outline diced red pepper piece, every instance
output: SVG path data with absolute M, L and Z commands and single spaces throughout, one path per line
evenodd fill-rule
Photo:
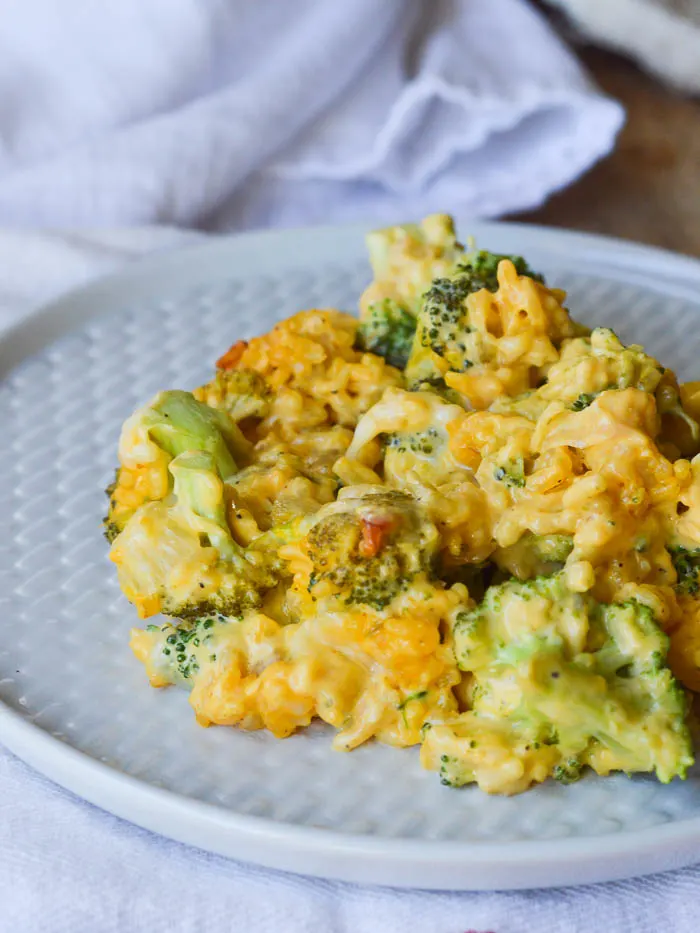
M 393 517 L 383 517 L 361 518 L 362 538 L 358 548 L 360 553 L 363 557 L 370 558 L 375 557 L 379 552 L 383 546 L 387 538 L 395 526 L 396 522 Z
M 232 369 L 236 367 L 249 343 L 244 340 L 238 340 L 216 361 L 216 367 L 220 369 Z

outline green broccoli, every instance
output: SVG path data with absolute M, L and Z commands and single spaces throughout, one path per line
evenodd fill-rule
M 237 423 L 249 417 L 264 418 L 268 412 L 270 406 L 271 392 L 263 377 L 253 369 L 218 369 L 215 377 L 208 383 L 194 390 L 193 394 L 195 398 L 213 408 L 225 411 L 233 421 Z
M 700 425 L 683 409 L 679 388 L 673 373 L 647 354 L 640 345 L 625 346 L 610 328 L 595 328 L 589 335 L 570 342 L 557 362 L 549 369 L 546 382 L 536 390 L 513 399 L 498 400 L 493 408 L 498 411 L 515 411 L 536 420 L 551 402 L 563 402 L 571 411 L 578 412 L 585 410 L 605 391 L 634 388 L 654 396 L 662 427 L 659 440 L 672 441 L 682 455 L 689 457 L 697 453 L 700 446 Z
M 389 297 L 379 303 L 371 305 L 366 316 L 361 322 L 357 331 L 356 344 L 358 349 L 374 353 L 384 358 L 388 364 L 400 369 L 404 368 L 409 357 L 416 327 L 415 317 Z
M 191 688 L 198 674 L 216 662 L 221 648 L 230 638 L 233 628 L 241 623 L 240 617 L 231 618 L 218 614 L 205 615 L 201 617 L 181 622 L 149 625 L 143 630 L 132 630 L 131 648 L 146 665 L 150 679 L 160 686 L 172 684 Z
M 671 370 L 662 369 L 662 374 L 655 392 L 655 396 L 658 412 L 661 417 L 662 430 L 660 436 L 660 440 L 672 440 L 682 456 L 689 458 L 697 454 L 700 448 L 700 426 L 694 418 L 685 411 L 680 396 L 680 390 L 675 376 Z
M 686 696 L 666 665 L 668 640 L 648 607 L 634 600 L 616 604 L 599 604 L 590 596 L 568 591 L 562 573 L 524 583 L 513 580 L 489 588 L 481 605 L 457 615 L 454 631 L 455 654 L 460 668 L 473 676 L 472 708 L 451 725 L 436 725 L 425 738 L 433 746 L 424 754 L 451 785 L 475 781 L 495 792 L 516 792 L 549 775 L 571 781 L 586 764 L 603 775 L 614 769 L 629 773 L 655 771 L 662 783 L 684 774 L 693 762 L 692 745 L 686 719 Z M 504 763 L 501 777 L 488 771 L 490 758 L 469 745 L 473 740 L 498 750 Z M 438 751 L 450 761 L 435 760 Z
M 533 271 L 522 257 L 514 255 L 498 254 L 483 250 L 478 250 L 468 254 L 459 262 L 458 271 L 470 275 L 472 293 L 483 288 L 495 293 L 498 288 L 497 272 L 499 263 L 505 259 L 511 260 L 519 276 L 524 275 L 543 283 L 544 279 L 542 275 Z
M 552 777 L 558 782 L 565 785 L 577 782 L 582 776 L 582 772 L 583 764 L 579 758 L 571 757 L 556 765 L 553 770 Z
M 360 603 L 381 611 L 400 593 L 408 588 L 418 574 L 430 575 L 437 548 L 437 531 L 423 514 L 413 498 L 400 491 L 368 494 L 359 498 L 345 498 L 322 508 L 306 538 L 306 550 L 312 566 L 306 590 L 313 597 L 328 594 L 346 604 Z
M 464 415 L 461 406 L 447 403 L 438 393 L 422 391 L 408 391 L 393 387 L 386 390 L 382 398 L 364 414 L 358 423 L 347 456 L 351 459 L 360 458 L 366 445 L 376 438 L 384 445 L 383 479 L 388 486 L 401 488 L 414 486 L 416 482 L 435 487 L 452 479 L 455 474 L 463 478 L 463 469 L 453 458 L 449 449 L 449 433 L 447 427 L 453 420 Z
M 597 396 L 596 394 L 586 393 L 580 393 L 575 400 L 571 403 L 570 407 L 572 411 L 581 411 L 588 407 L 593 402 Z
M 471 331 L 466 304 L 468 296 L 485 288 L 493 293 L 498 290 L 497 271 L 499 261 L 509 258 L 514 264 L 518 273 L 542 281 L 542 277 L 532 271 L 522 257 L 498 255 L 483 250 L 467 254 L 450 277 L 436 278 L 426 292 L 418 315 L 416 333 L 406 369 L 406 376 L 409 386 L 414 388 L 441 377 L 442 373 L 437 370 L 431 354 L 435 354 L 444 360 L 449 369 L 460 373 L 481 360 L 469 358 L 465 338 Z
M 163 687 L 174 684 L 190 691 L 190 702 L 201 725 L 218 724 L 233 725 L 242 724 L 244 728 L 259 728 L 263 723 L 250 703 L 246 701 L 245 681 L 278 659 L 280 647 L 276 637 L 280 631 L 279 626 L 270 618 L 253 610 L 234 617 L 211 614 L 187 621 L 148 626 L 144 629 L 131 629 L 130 646 L 136 657 L 143 663 L 152 687 Z
M 571 411 L 580 412 L 588 408 L 603 392 L 633 388 L 655 395 L 660 413 L 664 410 L 670 416 L 678 415 L 680 402 L 665 369 L 639 345 L 625 346 L 611 329 L 601 327 L 568 342 L 561 354 L 560 359 L 549 368 L 546 380 L 540 387 L 515 398 L 498 399 L 492 408 L 496 412 L 516 412 L 534 420 L 538 419 L 552 402 L 562 403 Z
M 548 576 L 559 571 L 573 549 L 573 540 L 571 536 L 559 534 L 545 535 L 537 535 L 527 531 L 515 544 L 496 550 L 491 558 L 500 569 L 508 574 L 522 580 L 527 580 L 537 576 Z
M 109 503 L 107 515 L 103 517 L 103 534 L 110 545 L 123 528 L 126 522 L 133 512 L 134 508 L 119 508 L 118 500 L 116 495 L 119 488 L 121 473 L 120 467 L 114 471 L 114 480 L 104 489 Z M 150 498 L 157 498 L 159 495 L 151 493 Z
M 173 458 L 186 451 L 207 451 L 213 456 L 218 473 L 225 479 L 237 471 L 237 459 L 246 459 L 252 447 L 225 412 L 216 410 L 197 400 L 188 392 L 173 390 L 160 393 L 147 405 L 139 409 L 123 424 L 119 445 L 119 466 L 114 481 L 106 490 L 109 500 L 109 512 L 104 521 L 106 538 L 112 543 L 138 508 L 146 502 L 164 499 L 172 485 L 167 466 Z
M 172 457 L 188 451 L 206 451 L 212 455 L 217 470 L 224 479 L 236 472 L 237 468 L 235 457 L 246 459 L 250 451 L 250 445 L 230 418 L 225 414 L 197 400 L 192 393 L 172 390 L 159 394 L 149 406 L 137 413 L 138 423 L 136 430 L 147 433 L 149 438 Z
M 682 594 L 691 595 L 696 595 L 700 589 L 700 581 L 699 577 L 700 567 L 700 549 L 689 549 L 682 546 L 668 547 L 674 569 L 677 575 L 676 591 Z
M 182 618 L 199 616 L 205 613 L 219 613 L 229 616 L 260 605 L 263 593 L 275 585 L 279 576 L 276 554 L 253 547 L 244 550 L 233 539 L 227 522 L 223 483 L 214 454 L 202 451 L 180 453 L 168 466 L 173 480 L 173 491 L 167 498 L 144 504 L 134 513 L 113 543 L 110 556 L 117 565 L 120 583 L 125 594 L 137 607 L 142 618 L 161 612 Z
M 494 478 L 508 487 L 513 488 L 523 488 L 525 485 L 525 471 L 524 460 L 521 456 L 516 459 L 509 460 L 497 466 L 494 472 Z

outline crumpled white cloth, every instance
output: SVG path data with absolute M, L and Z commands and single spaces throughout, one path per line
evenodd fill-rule
M 387 220 L 447 209 L 465 215 L 491 216 L 535 207 L 610 151 L 624 115 L 621 107 L 593 88 L 572 55 L 526 0 L 367 0 L 337 3 L 322 0 L 136 0 L 102 3 L 77 0 L 4 0 L 0 28 L 0 225 L 49 226 L 168 224 L 216 229 L 357 219 Z
M 661 933 L 697 933 L 700 898 L 700 867 L 633 881 L 580 888 L 513 893 L 432 893 L 371 888 L 300 878 L 256 868 L 205 853 L 156 836 L 88 805 L 31 770 L 0 745 L 0 933 L 301 933 L 487 933 Z M 202 236 L 168 228 L 68 233 L 0 233 L 0 333 L 36 305 L 67 288 L 113 270 L 145 253 L 180 245 Z
M 689 93 L 696 94 L 700 91 L 700 0 L 573 0 L 546 0 L 567 13 L 582 38 L 627 54 L 658 77 Z

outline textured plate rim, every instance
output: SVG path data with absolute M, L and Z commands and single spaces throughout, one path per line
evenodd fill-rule
M 146 829 L 200 848 L 267 867 L 352 882 L 441 890 L 521 889 L 616 880 L 687 865 L 700 857 L 700 817 L 642 829 L 595 837 L 503 842 L 465 842 L 366 836 L 283 823 L 267 818 L 241 814 L 160 788 L 109 766 L 51 735 L 15 709 L 0 701 L 0 740 L 10 751 L 57 783 L 95 805 Z M 282 266 L 293 268 L 313 250 L 325 260 L 343 257 L 343 245 L 355 246 L 368 227 L 357 225 L 255 233 L 217 239 L 138 261 L 125 270 L 75 290 L 42 307 L 7 332 L 0 342 L 0 379 L 17 364 L 101 312 L 100 301 L 114 300 L 122 288 L 159 292 L 158 279 L 166 275 L 169 288 L 192 283 L 193 269 L 201 276 L 209 266 L 220 271 L 222 258 L 245 260 L 249 274 L 265 272 L 269 256 L 284 250 Z M 603 276 L 623 272 L 627 281 L 661 284 L 673 295 L 697 301 L 700 288 L 700 262 L 684 256 L 607 237 L 525 225 L 461 223 L 483 241 L 496 241 L 499 249 L 515 249 L 519 241 L 528 241 L 524 251 L 541 249 L 552 259 L 576 263 Z

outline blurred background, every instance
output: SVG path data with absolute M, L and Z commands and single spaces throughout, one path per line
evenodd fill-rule
M 626 122 L 609 157 L 538 210 L 521 215 L 516 219 L 610 234 L 700 256 L 700 2 L 696 0 L 662 0 L 656 3 L 608 1 L 538 3 L 539 8 L 573 48 L 597 84 L 626 107 Z M 683 36 L 689 47 L 687 73 L 679 70 L 676 39 Z M 623 9 L 617 26 L 614 7 Z M 664 34 L 658 18 L 670 33 Z
M 381 0 L 350 0 L 341 4 L 320 0 L 132 0 L 107 5 L 85 0 L 4 0 L 0 30 L 0 228 L 29 230 L 181 228 L 209 232 L 354 221 L 376 224 L 402 222 L 439 209 L 468 218 L 505 217 L 612 234 L 700 256 L 698 181 L 700 177 L 700 0 Z M 146 251 L 144 239 L 133 250 Z

